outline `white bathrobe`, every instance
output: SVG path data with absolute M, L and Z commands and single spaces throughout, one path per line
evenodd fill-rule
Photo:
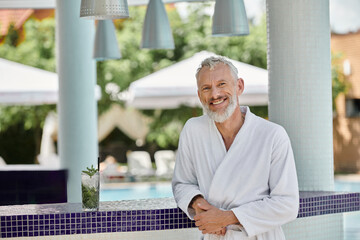
M 219 236 L 211 234 L 206 234 L 203 239 L 225 239 L 238 240 L 242 239 L 279 240 L 285 239 L 281 225 L 295 219 L 298 213 L 299 199 L 298 185 L 294 159 L 289 137 L 283 127 L 259 117 L 250 112 L 249 107 L 241 107 L 241 111 L 246 114 L 244 123 L 227 152 L 221 135 L 214 122 L 206 115 L 188 120 L 183 129 L 180 138 L 172 185 L 175 199 L 179 207 L 192 219 L 195 213 L 193 209 L 188 208 L 190 202 L 194 196 L 201 194 L 211 204 L 223 210 L 232 210 L 243 227 L 241 228 L 237 225 L 231 225 L 227 227 L 227 232 L 225 236 Z

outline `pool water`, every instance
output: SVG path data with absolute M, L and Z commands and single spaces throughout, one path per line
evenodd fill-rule
M 156 198 L 173 197 L 171 186 L 171 182 L 167 183 L 151 184 L 141 183 L 130 186 L 120 188 L 116 188 L 102 189 L 100 193 L 100 201 L 117 201 L 122 200 L 141 199 Z M 360 182 L 340 181 L 335 181 L 335 191 L 360 192 Z
M 335 183 L 335 191 L 339 191 L 356 192 L 360 192 L 360 180 L 359 182 L 355 182 L 347 181 L 336 180 Z
M 359 211 L 355 212 L 344 213 L 344 240 L 359 240 L 360 238 L 360 212 Z M 342 181 L 338 180 L 336 181 L 335 182 L 335 191 L 360 192 L 360 182 Z
M 115 201 L 124 200 L 141 199 L 158 198 L 162 198 L 173 197 L 171 186 L 171 183 L 162 183 L 160 184 L 139 184 L 118 189 L 105 189 L 101 190 L 100 195 L 100 201 Z

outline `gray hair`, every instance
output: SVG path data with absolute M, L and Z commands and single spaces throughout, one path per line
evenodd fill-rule
M 213 70 L 215 66 L 216 66 L 219 64 L 223 64 L 228 66 L 230 70 L 230 71 L 234 78 L 236 83 L 238 76 L 238 71 L 236 67 L 226 58 L 222 56 L 212 56 L 203 60 L 197 70 L 195 75 L 197 80 L 198 80 L 198 76 L 200 71 L 205 67 L 209 67 L 210 70 Z

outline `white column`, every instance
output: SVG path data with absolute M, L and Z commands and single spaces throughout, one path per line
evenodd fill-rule
M 93 45 L 95 29 L 93 21 L 89 20 L 80 19 L 79 15 L 80 11 L 80 0 L 56 0 L 56 30 L 57 58 L 57 70 L 59 78 L 59 101 L 58 105 L 59 125 L 59 153 L 62 167 L 68 169 L 68 185 L 67 183 L 68 202 L 81 202 L 81 188 L 80 175 L 82 170 L 92 165 L 96 166 L 98 153 L 97 136 L 97 109 L 94 94 L 94 89 L 96 82 L 96 71 L 95 62 L 92 58 Z
M 300 190 L 333 190 L 333 162 L 331 80 L 330 37 L 329 10 L 329 0 L 267 0 L 268 40 L 269 96 L 269 116 L 271 121 L 276 122 L 284 126 L 290 137 L 294 151 Z

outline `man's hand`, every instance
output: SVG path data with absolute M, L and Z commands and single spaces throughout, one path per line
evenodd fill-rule
M 196 198 L 193 202 L 191 207 L 195 210 L 195 214 L 198 215 L 200 213 L 205 211 L 204 209 L 199 206 L 203 206 L 208 207 L 212 206 L 201 196 L 199 195 L 194 198 Z
M 222 228 L 220 231 L 214 232 L 212 232 L 213 234 L 220 235 L 224 236 L 226 233 L 226 227 Z
M 191 207 L 195 210 L 195 216 L 197 216 L 201 213 L 206 211 L 212 207 L 213 207 L 211 204 L 206 201 L 203 197 L 199 195 L 196 198 L 193 202 Z M 221 235 L 225 235 L 226 231 L 226 227 L 223 228 L 217 231 L 211 232 L 211 234 Z
M 217 208 L 208 203 L 206 200 L 199 202 L 195 201 L 193 205 L 198 205 L 192 207 L 196 210 L 196 215 L 194 216 L 195 224 L 203 234 L 209 233 L 210 234 L 224 235 L 226 232 L 226 227 L 227 225 L 239 223 L 236 217 L 232 211 L 224 211 Z M 200 209 L 197 212 L 196 208 Z

